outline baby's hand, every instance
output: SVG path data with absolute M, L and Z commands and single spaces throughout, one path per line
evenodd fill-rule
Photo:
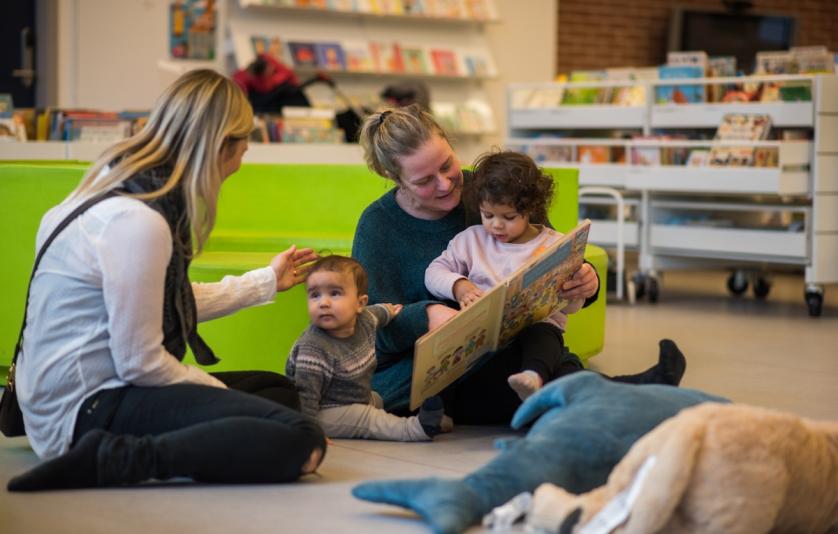
M 454 296 L 462 308 L 464 308 L 472 304 L 482 296 L 483 291 L 476 286 L 470 281 L 466 279 L 460 279 L 454 284 L 453 291 Z
M 389 315 L 391 319 L 395 318 L 400 312 L 403 308 L 403 304 L 382 303 L 387 309 Z

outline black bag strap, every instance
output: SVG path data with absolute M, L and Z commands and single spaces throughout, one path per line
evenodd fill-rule
M 13 370 L 19 353 L 21 349 L 24 331 L 27 321 L 28 305 L 31 289 L 32 282 L 40 262 L 46 250 L 58 235 L 74 220 L 84 212 L 94 205 L 106 199 L 118 195 L 113 191 L 109 191 L 103 195 L 91 198 L 82 203 L 69 214 L 54 230 L 44 243 L 38 252 L 33 267 L 27 291 L 22 324 L 11 363 L 7 387 L 13 390 Z

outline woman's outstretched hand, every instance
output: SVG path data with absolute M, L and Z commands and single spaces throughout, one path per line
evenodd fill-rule
M 598 288 L 598 278 L 596 272 L 592 266 L 587 263 L 583 263 L 580 267 L 567 282 L 565 282 L 560 291 L 560 296 L 567 299 L 580 298 L 586 299 L 595 294 Z
M 295 244 L 273 258 L 270 264 L 276 275 L 277 284 L 276 287 L 277 291 L 284 291 L 304 281 L 308 271 L 309 265 L 306 265 L 319 258 L 318 256 L 312 249 L 308 248 L 298 250 Z

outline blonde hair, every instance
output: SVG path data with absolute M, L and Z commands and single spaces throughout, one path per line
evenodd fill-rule
M 69 198 L 81 200 L 93 197 L 116 187 L 122 182 L 143 171 L 168 164 L 173 168 L 162 189 L 148 193 L 127 195 L 144 201 L 162 197 L 177 187 L 182 187 L 186 204 L 185 223 L 190 224 L 195 237 L 197 251 L 201 250 L 215 222 L 218 195 L 223 179 L 221 165 L 222 152 L 232 143 L 248 137 L 252 129 L 253 113 L 247 98 L 233 81 L 212 70 L 199 69 L 184 73 L 164 91 L 157 101 L 144 128 L 135 135 L 108 148 L 89 169 Z M 193 250 L 185 250 L 184 254 L 191 255 Z M 106 173 L 102 171 L 110 165 Z
M 364 151 L 365 159 L 369 168 L 381 176 L 400 183 L 401 168 L 397 158 L 411 154 L 434 135 L 438 135 L 450 143 L 449 139 L 442 128 L 429 113 L 422 110 L 417 103 L 406 107 L 391 109 L 370 115 L 365 119 L 358 139 Z

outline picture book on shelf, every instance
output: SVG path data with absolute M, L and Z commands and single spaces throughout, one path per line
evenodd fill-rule
M 667 53 L 667 66 L 688 66 L 699 67 L 706 71 L 709 61 L 707 53 L 703 51 L 672 51 Z
M 706 166 L 708 163 L 710 151 L 703 149 L 695 149 L 690 151 L 688 159 L 686 165 L 688 166 L 695 167 Z
M 374 64 L 370 49 L 370 44 L 365 41 L 348 41 L 342 43 L 346 61 L 346 69 L 351 72 L 376 72 L 379 68 Z
M 171 2 L 169 12 L 169 52 L 171 57 L 181 59 L 194 59 L 211 60 L 215 58 L 216 24 L 217 18 L 216 7 L 214 1 L 200 0 L 179 0 Z
M 562 105 L 587 105 L 591 104 L 602 103 L 608 94 L 608 90 L 604 88 L 591 87 L 593 88 L 567 88 L 563 96 Z M 569 82 L 577 82 L 604 81 L 607 77 L 606 71 L 571 71 L 569 78 Z
M 473 53 L 464 54 L 464 62 L 467 76 L 486 77 L 494 75 L 494 70 L 488 57 L 481 54 Z
M 497 286 L 483 294 L 477 301 L 465 308 L 437 329 L 416 340 L 410 402 L 411 409 L 417 409 L 425 399 L 437 394 L 465 373 L 486 354 L 506 345 L 525 327 L 543 319 L 566 306 L 568 301 L 558 296 L 558 289 L 582 264 L 591 221 L 585 220 L 559 241 L 531 260 Z
M 751 114 L 729 113 L 724 115 L 715 135 L 714 139 L 725 141 L 757 141 L 766 139 L 770 133 L 771 121 L 770 115 L 764 114 Z M 753 166 L 755 162 L 756 147 L 718 146 L 711 149 L 708 163 L 712 166 Z
M 403 73 L 405 69 L 403 57 L 400 44 L 395 42 L 370 42 L 370 48 L 373 59 L 373 63 L 378 66 L 377 70 L 382 72 L 397 73 Z
M 302 42 L 292 41 L 288 43 L 288 45 L 294 67 L 307 67 L 312 68 L 317 67 L 317 55 L 315 49 L 315 44 L 310 42 Z
M 554 108 L 558 107 L 562 104 L 564 92 L 564 86 L 559 85 L 553 86 L 546 86 L 533 89 L 529 94 L 529 98 L 524 102 L 522 107 L 531 108 Z
M 402 46 L 402 53 L 405 73 L 414 74 L 427 74 L 431 73 L 428 63 L 426 51 L 420 46 Z
M 254 55 L 267 54 L 282 62 L 283 62 L 287 59 L 284 57 L 281 39 L 277 36 L 252 35 L 251 38 L 251 43 Z
M 346 60 L 343 48 L 339 43 L 329 42 L 324 43 L 315 43 L 315 50 L 317 58 L 317 65 L 325 70 L 338 71 L 346 70 Z
M 660 104 L 676 103 L 674 104 L 698 103 L 704 101 L 704 85 L 660 85 L 655 87 L 655 103 Z M 669 79 L 704 78 L 704 68 L 696 66 L 661 66 L 659 69 L 659 76 L 660 80 Z
M 584 164 L 601 164 L 610 162 L 611 151 L 609 146 L 595 145 L 580 145 L 577 150 L 578 152 L 578 162 Z
M 563 163 L 569 163 L 574 161 L 573 147 L 569 145 L 561 145 L 539 144 L 536 140 L 532 144 L 521 147 L 521 151 L 526 154 L 540 165 L 548 163 L 552 165 Z
M 460 76 L 460 73 L 456 54 L 453 50 L 447 49 L 432 49 L 430 52 L 432 63 L 436 74 L 442 76 Z

